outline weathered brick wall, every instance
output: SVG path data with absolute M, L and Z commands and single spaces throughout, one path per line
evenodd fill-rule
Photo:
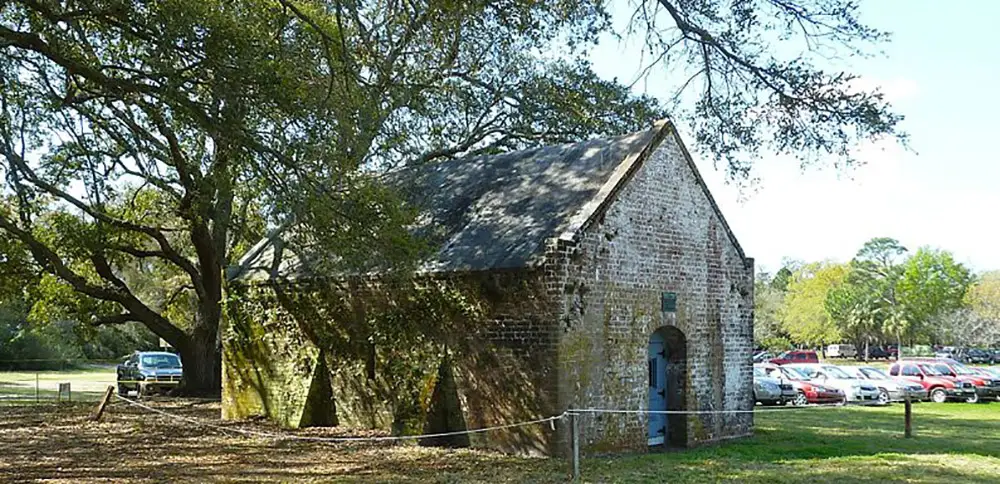
M 224 337 L 223 417 L 232 420 L 262 415 L 287 427 L 298 427 L 306 421 L 329 421 L 306 404 L 315 378 L 330 378 L 338 423 L 350 427 L 390 429 L 403 412 L 410 421 L 404 432 L 420 433 L 443 349 L 448 347 L 467 429 L 524 421 L 554 414 L 557 404 L 555 360 L 559 334 L 552 305 L 547 300 L 538 271 L 525 270 L 470 274 L 389 284 L 376 281 L 350 284 L 317 282 L 279 287 L 262 285 L 237 287 Z M 472 435 L 473 446 L 542 454 L 551 453 L 552 431 L 547 425 Z M 321 353 L 325 356 L 330 375 L 319 375 L 316 371 Z M 376 339 L 370 365 L 366 352 L 368 337 Z M 412 286 L 423 288 L 417 295 Z
M 650 335 L 660 326 L 676 326 L 687 338 L 685 408 L 693 410 L 752 409 L 751 371 L 753 260 L 744 258 L 729 234 L 677 141 L 671 133 L 634 173 L 632 177 L 577 240 L 550 243 L 546 273 L 549 294 L 560 304 L 559 397 L 563 408 L 648 409 L 647 343 Z M 585 415 L 582 420 L 584 448 L 592 452 L 648 449 L 645 415 L 607 415 Z M 752 414 L 687 417 L 686 443 L 690 446 L 751 434 Z M 667 290 L 677 294 L 676 313 L 661 312 L 661 294 Z

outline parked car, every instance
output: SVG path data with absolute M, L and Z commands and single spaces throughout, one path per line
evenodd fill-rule
M 987 350 L 990 354 L 991 355 L 991 359 L 990 364 L 996 364 L 1000 363 L 1000 348 L 992 348 L 994 349 Z
M 939 348 L 935 349 L 934 354 L 934 358 L 953 358 L 957 352 L 957 348 L 949 346 Z
M 896 359 L 899 354 L 899 349 L 898 345 L 894 344 L 888 344 L 884 349 L 889 355 L 889 359 Z
M 983 377 L 977 374 L 970 368 L 959 362 L 952 359 L 942 358 L 923 358 L 914 360 L 919 361 L 924 361 L 934 365 L 938 371 L 959 381 L 972 383 L 975 387 L 976 393 L 976 400 L 981 399 L 985 401 L 993 400 L 1000 395 L 1000 378 L 988 377 Z
M 869 382 L 861 380 L 850 375 L 835 365 L 821 364 L 791 364 L 790 367 L 804 373 L 814 380 L 826 386 L 834 387 L 844 392 L 847 402 L 878 402 L 879 392 L 877 387 Z
M 832 344 L 827 346 L 826 351 L 826 356 L 830 358 L 852 358 L 857 356 L 857 350 L 855 346 L 851 344 Z
M 973 384 L 969 382 L 958 381 L 935 368 L 935 365 L 925 362 L 910 360 L 902 360 L 894 363 L 890 366 L 889 375 L 903 378 L 922 385 L 927 392 L 928 397 L 932 402 L 941 403 L 949 400 L 958 401 L 976 401 L 978 398 Z
M 860 379 L 869 381 L 878 387 L 879 391 L 879 403 L 886 404 L 895 401 L 903 401 L 908 397 L 912 400 L 920 401 L 927 398 L 927 393 L 922 385 L 899 378 L 895 378 L 888 375 L 881 370 L 873 367 L 863 366 L 858 367 L 840 367 L 845 371 Z
M 895 353 L 890 353 L 887 349 L 877 346 L 871 346 L 868 350 L 868 359 L 888 359 L 895 358 Z M 864 356 L 863 351 L 858 355 L 858 359 L 863 359 Z
M 1000 379 L 1000 369 L 979 367 L 969 367 L 970 370 L 977 375 L 988 378 L 995 379 Z M 997 398 L 1000 399 L 1000 397 Z
M 993 355 L 985 350 L 973 348 L 964 348 L 959 350 L 956 354 L 955 360 L 965 363 L 980 364 L 991 364 Z
M 771 363 L 780 365 L 794 363 L 798 364 L 811 363 L 818 363 L 819 359 L 816 352 L 811 350 L 790 350 L 782 353 L 768 361 Z
M 794 400 L 796 393 L 795 389 L 791 384 L 769 376 L 761 369 L 755 367 L 753 372 L 754 388 L 754 396 L 755 402 L 759 402 L 764 405 L 783 405 Z
M 792 401 L 793 405 L 800 406 L 808 404 L 832 404 L 844 403 L 846 399 L 845 394 L 839 389 L 819 384 L 813 380 L 807 375 L 787 366 L 782 366 L 766 363 L 758 365 L 754 368 L 761 368 L 767 375 L 792 385 L 796 393 Z
M 140 395 L 172 389 L 181 383 L 182 375 L 182 363 L 178 355 L 167 352 L 142 352 L 136 351 L 116 367 L 118 394 L 125 395 L 130 391 L 135 390 Z

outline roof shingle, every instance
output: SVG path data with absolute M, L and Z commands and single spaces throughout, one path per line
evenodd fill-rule
M 654 127 L 628 135 L 525 150 L 498 155 L 456 159 L 412 168 L 387 177 L 404 195 L 409 202 L 420 208 L 420 216 L 414 231 L 440 249 L 420 265 L 420 272 L 445 272 L 516 268 L 532 265 L 540 259 L 546 240 L 560 235 L 577 222 L 573 220 L 601 191 L 625 161 L 640 153 L 655 140 L 665 123 L 657 123 Z M 294 279 L 310 274 L 300 256 L 283 249 L 278 231 L 252 249 L 230 273 L 230 278 L 248 281 L 277 277 Z

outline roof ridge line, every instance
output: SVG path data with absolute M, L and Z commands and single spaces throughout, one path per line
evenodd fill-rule
M 618 191 L 623 187 L 646 158 L 657 149 L 668 134 L 673 133 L 679 148 L 697 183 L 706 197 L 713 211 L 718 218 L 728 237 L 745 263 L 753 260 L 747 256 L 699 171 L 679 132 L 671 121 L 666 118 L 653 123 L 658 131 L 642 150 L 627 157 L 616 169 L 594 197 L 583 206 L 571 219 L 568 227 L 553 239 L 569 242 L 576 241 L 579 235 L 592 224 L 596 214 L 605 208 Z
M 648 143 L 639 151 L 631 154 L 621 161 L 611 175 L 594 196 L 579 209 L 571 218 L 566 229 L 556 236 L 557 240 L 568 241 L 573 241 L 591 224 L 594 217 L 611 199 L 619 190 L 622 184 L 628 179 L 636 167 L 657 148 L 667 134 L 672 128 L 672 123 L 666 118 L 655 122 L 652 129 L 656 129 L 656 133 Z

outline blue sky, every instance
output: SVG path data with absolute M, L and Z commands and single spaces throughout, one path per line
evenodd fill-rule
M 848 172 L 813 168 L 802 171 L 795 160 L 764 156 L 757 164 L 755 175 L 761 181 L 756 191 L 742 190 L 724 183 L 724 175 L 699 159 L 699 166 L 723 212 L 748 255 L 756 259 L 758 267 L 774 272 L 785 257 L 800 260 L 849 260 L 866 240 L 879 236 L 895 237 L 912 250 L 925 245 L 948 250 L 976 271 L 1000 269 L 1000 156 L 995 142 L 1000 140 L 1000 54 L 995 24 L 1000 15 L 1000 2 L 988 0 L 950 2 L 947 6 L 928 0 L 867 0 L 861 19 L 870 25 L 893 33 L 893 42 L 881 46 L 886 55 L 852 62 L 848 69 L 861 76 L 865 85 L 880 86 L 905 119 L 902 127 L 911 135 L 911 152 L 888 142 L 870 143 L 859 148 L 859 158 L 867 164 Z M 590 57 L 601 76 L 632 80 L 641 62 L 636 46 L 606 38 Z M 668 96 L 662 71 L 635 89 L 656 96 Z

